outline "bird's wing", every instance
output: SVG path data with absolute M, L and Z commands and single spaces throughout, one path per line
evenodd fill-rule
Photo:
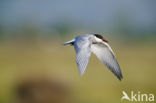
M 76 59 L 77 65 L 79 69 L 80 75 L 82 75 L 85 71 L 88 65 L 91 53 L 91 41 L 87 38 L 83 39 L 85 38 L 79 38 L 74 42 L 74 46 L 76 53 Z
M 106 43 L 98 43 L 96 44 L 92 44 L 91 49 L 91 50 L 100 60 L 107 68 L 109 68 L 112 73 L 116 76 L 117 76 L 117 77 L 120 81 L 122 79 L 122 75 L 119 64 L 118 63 L 112 50 L 110 46 Z

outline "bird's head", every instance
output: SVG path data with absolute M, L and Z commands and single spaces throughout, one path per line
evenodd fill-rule
M 96 41 L 99 42 L 107 42 L 105 43 L 109 42 L 103 38 L 104 37 L 99 34 L 94 34 L 95 38 Z

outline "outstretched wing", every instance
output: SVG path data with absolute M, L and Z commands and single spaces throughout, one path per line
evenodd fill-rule
M 110 69 L 111 72 L 116 76 L 117 76 L 117 77 L 120 81 L 122 79 L 122 75 L 119 64 L 118 63 L 112 50 L 110 46 L 106 43 L 98 43 L 96 44 L 92 44 L 91 48 L 92 52 L 96 55 L 105 66 Z
M 79 37 L 79 39 L 78 37 L 74 43 L 74 47 L 76 52 L 76 59 L 77 65 L 79 69 L 80 75 L 84 74 L 85 71 L 88 65 L 91 53 L 91 42 L 89 38 L 87 38 Z

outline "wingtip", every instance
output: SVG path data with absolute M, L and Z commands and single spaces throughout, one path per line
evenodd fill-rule
M 79 73 L 81 77 L 85 74 L 85 71 L 81 71 L 79 68 Z
M 84 72 L 80 71 L 79 71 L 81 78 L 84 74 Z
M 122 81 L 123 78 L 119 78 L 119 81 Z
M 121 82 L 123 78 L 122 73 L 121 75 L 117 77 Z

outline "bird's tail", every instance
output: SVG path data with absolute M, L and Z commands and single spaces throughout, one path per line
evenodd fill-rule
M 72 40 L 65 42 L 61 45 L 63 45 L 66 46 L 64 45 L 73 44 L 75 40 L 76 39 L 72 39 Z

